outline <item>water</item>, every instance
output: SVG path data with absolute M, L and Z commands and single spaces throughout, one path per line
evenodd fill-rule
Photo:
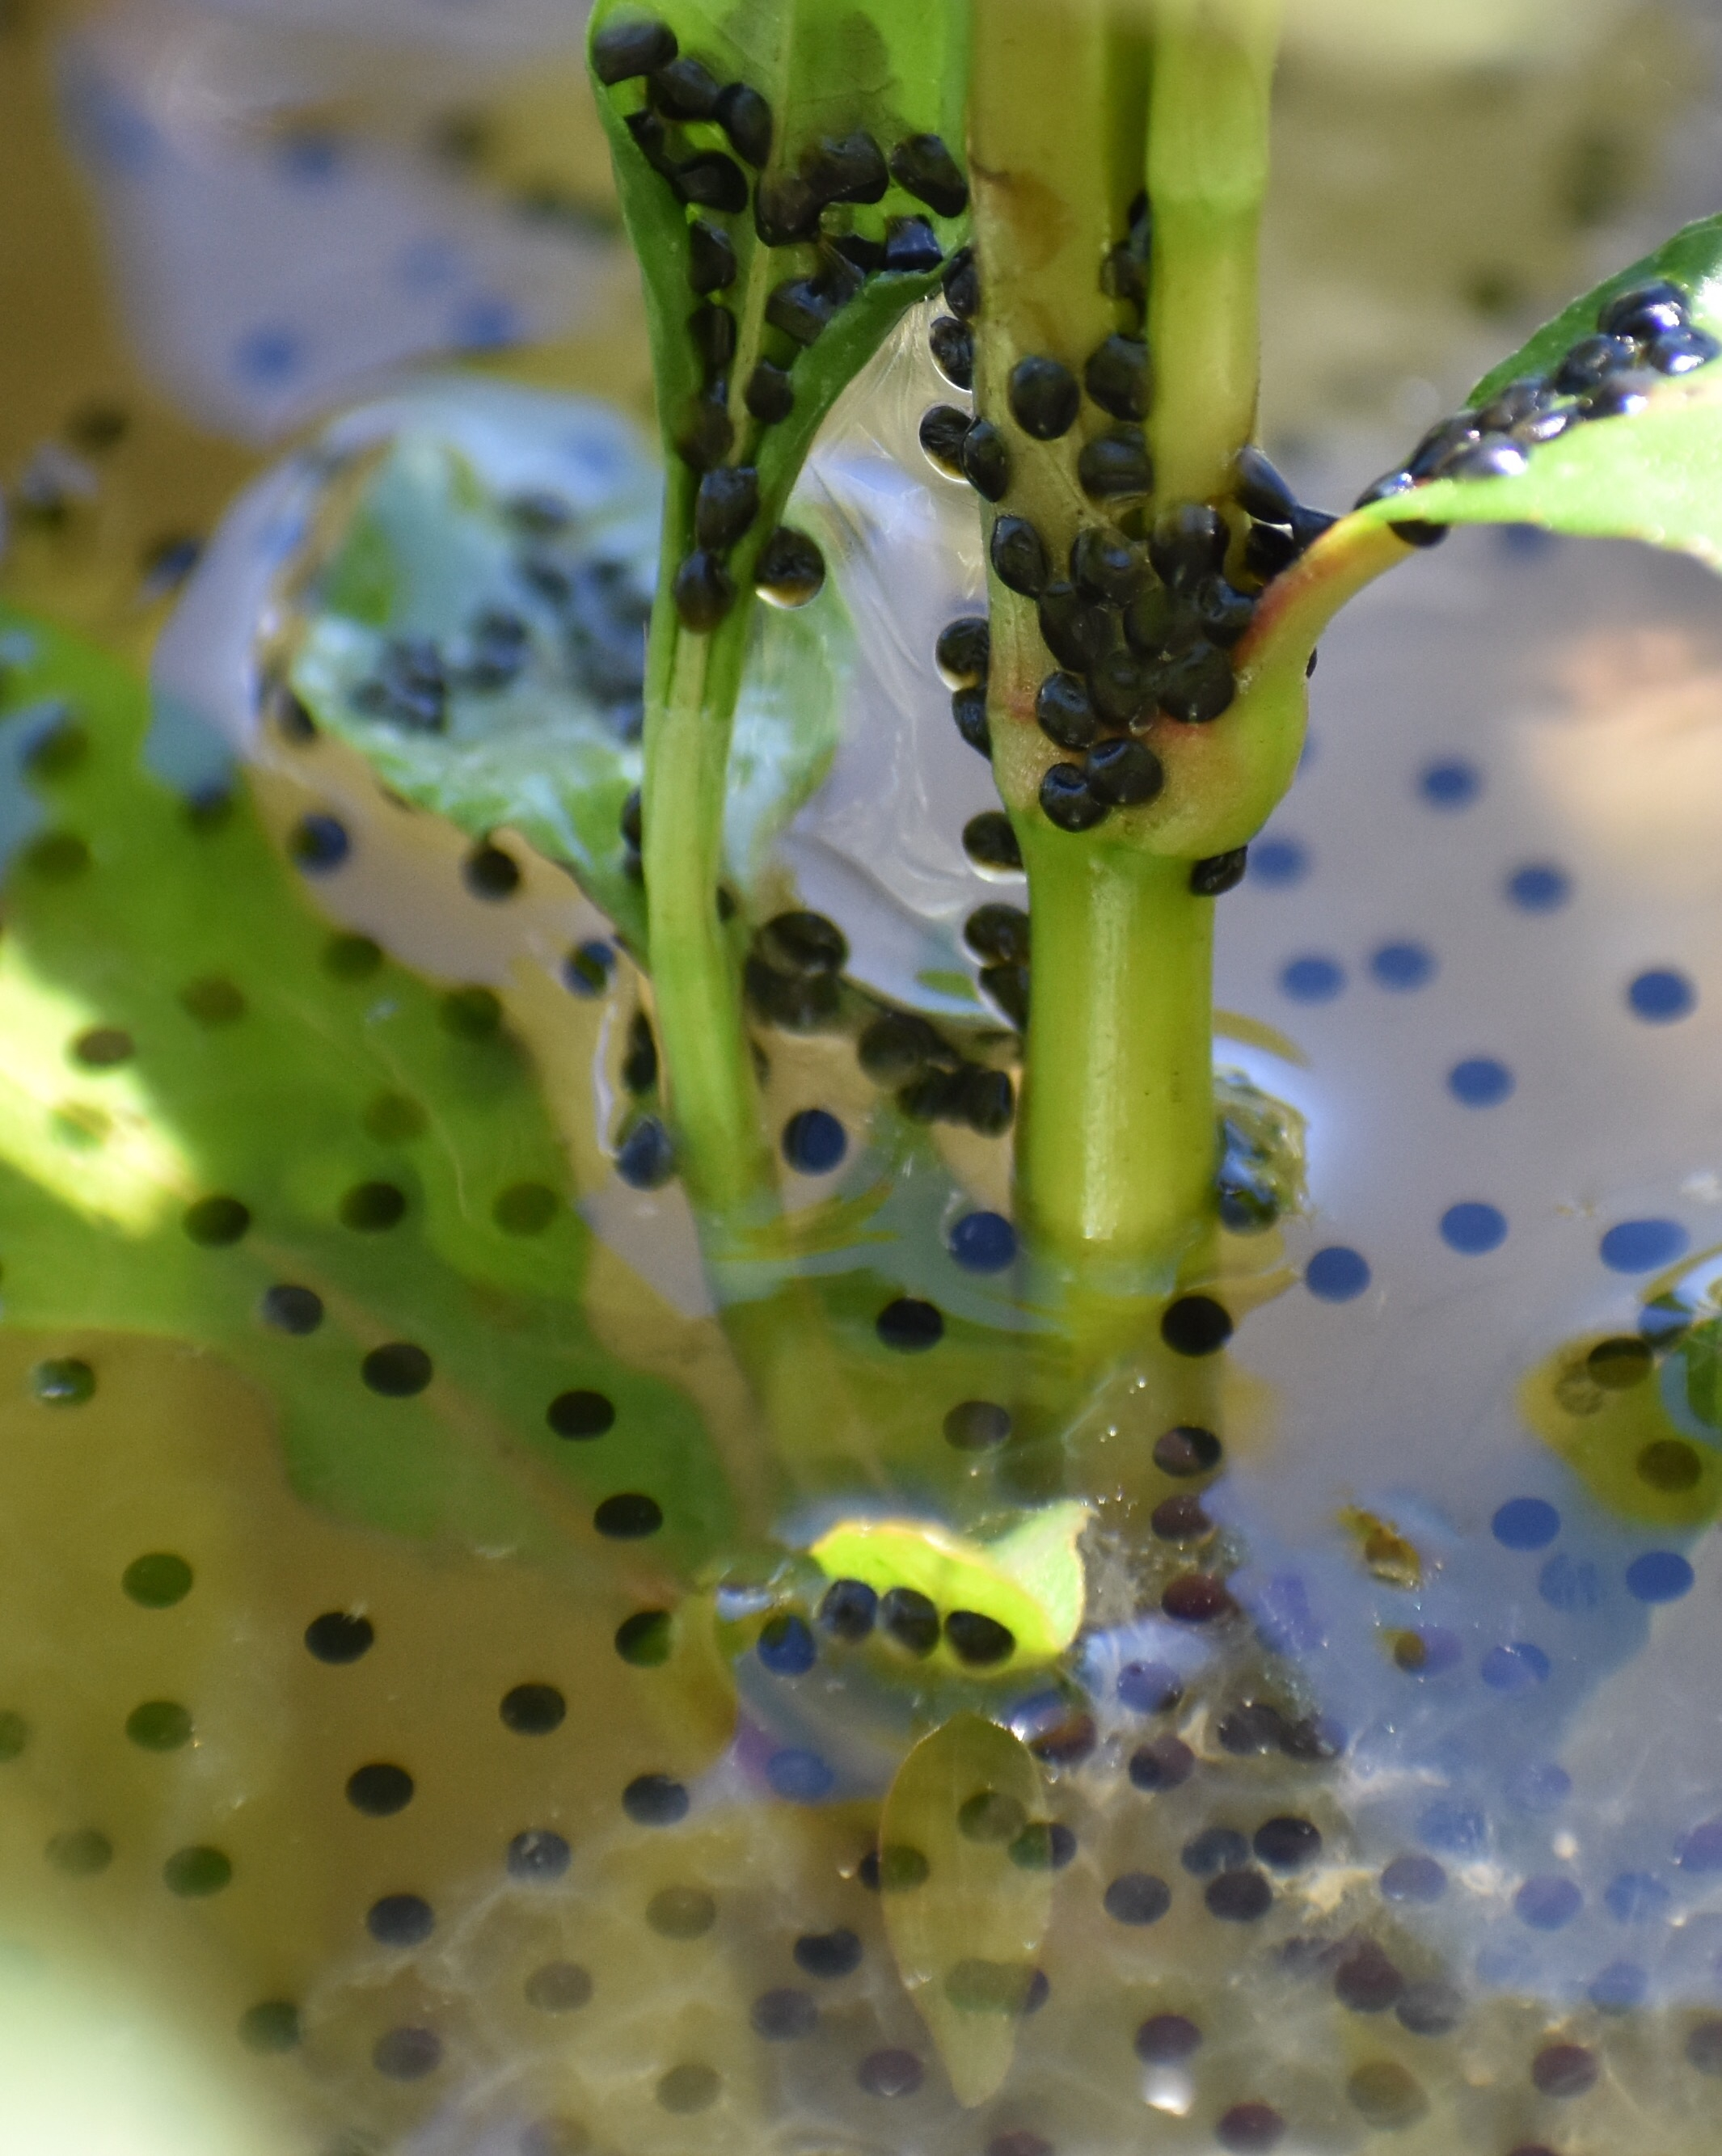
M 854 1055 L 870 997 L 919 1009 L 1002 1070 L 1010 1053 L 959 927 L 1021 883 L 974 870 L 958 838 L 990 783 L 950 725 L 931 642 L 979 588 L 970 505 L 913 447 L 933 377 L 911 331 L 824 446 L 798 504 L 839 568 L 812 654 L 825 686 L 755 714 L 753 793 L 729 835 L 743 895 L 829 911 L 851 946 L 839 1028 L 766 1034 L 773 1127 L 826 1117 L 786 1183 L 818 1322 L 770 1319 L 781 1253 L 708 1281 L 678 1186 L 635 1188 L 614 1158 L 653 1099 L 628 1073 L 640 983 L 611 920 L 499 819 L 516 880 L 472 872 L 481 834 L 388 801 L 348 745 L 260 721 L 257 692 L 326 475 L 301 456 L 262 481 L 208 552 L 158 650 L 152 715 L 126 671 L 10 613 L 1 628 L 11 875 L 0 968 L 0 1854 L 16 2145 L 547 2155 L 754 2151 L 1236 2149 L 1707 2148 L 1722 2025 L 1714 1657 L 1717 1205 L 1714 845 L 1722 655 L 1714 583 L 1691 563 L 1509 533 L 1461 535 L 1370 593 L 1323 648 L 1311 756 L 1220 916 L 1221 1060 L 1301 1126 L 1307 1201 L 1263 1235 L 1226 1238 L 1216 1290 L 1241 1321 L 1225 1357 L 1180 1363 L 1148 1337 L 1068 1415 L 1059 1512 L 1034 1552 L 1003 1545 L 1024 1481 L 995 1416 L 1023 1348 L 1005 1143 L 949 1124 L 906 1133 Z M 652 475 L 630 427 L 594 406 L 439 382 L 335 423 L 344 443 L 453 427 L 503 492 L 553 485 L 647 578 Z M 820 1618 L 832 1568 L 1014 1626 L 1003 1663 L 835 1639 Z M 638 763 L 614 700 L 586 699 L 543 617 L 533 677 L 619 798 Z M 785 1406 L 796 1439 L 777 1460 L 743 1371 Z M 281 380 L 244 391 L 246 425 L 302 393 Z M 429 800 L 445 776 L 404 757 L 388 782 Z M 1172 1422 L 1211 1426 L 1224 1450 L 1159 1448 Z M 618 914 L 630 904 L 619 846 L 601 861 Z

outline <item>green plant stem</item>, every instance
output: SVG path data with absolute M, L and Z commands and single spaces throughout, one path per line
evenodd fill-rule
M 680 624 L 668 592 L 679 560 L 685 512 L 675 496 L 691 489 L 687 475 L 672 470 L 667 490 L 664 557 L 652 635 L 645 721 L 642 836 L 655 1009 L 681 1171 L 695 1206 L 709 1219 L 742 1224 L 771 1199 L 774 1179 L 736 963 L 718 911 L 727 759 L 754 602 L 749 590 L 714 633 L 697 635 Z
M 1226 490 L 1232 457 L 1254 432 L 1259 382 L 1258 257 L 1260 219 L 1268 172 L 1269 96 L 1281 13 L 1280 0 L 1160 0 L 1156 16 L 1146 180 L 1154 220 L 1149 325 L 1157 383 L 1150 432 L 1159 498 L 1165 502 L 1217 499 Z
M 1031 881 L 1034 973 L 1026 1077 L 1019 1120 L 1018 1155 L 1024 1221 L 1038 1250 L 1097 1284 L 1113 1276 L 1120 1290 L 1166 1291 L 1208 1218 L 1217 1147 L 1211 1078 L 1212 901 L 1190 896 L 1188 864 L 1136 850 L 1085 843 L 1031 817 L 1019 823 Z

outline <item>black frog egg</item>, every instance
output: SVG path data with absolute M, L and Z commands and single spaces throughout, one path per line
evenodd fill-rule
M 697 153 L 676 167 L 674 176 L 677 190 L 686 203 L 728 213 L 736 213 L 748 208 L 749 191 L 747 178 L 741 167 L 723 151 L 712 151 Z
M 959 452 L 960 469 L 971 485 L 988 502 L 998 502 L 1009 489 L 1010 473 L 1009 452 L 1000 430 L 984 418 L 975 421 L 964 434 Z
M 1085 444 L 1078 459 L 1078 479 L 1086 494 L 1098 503 L 1145 495 L 1153 491 L 1153 461 L 1141 427 L 1118 424 Z
M 959 217 L 969 205 L 968 183 L 943 140 L 935 134 L 925 133 L 903 138 L 892 149 L 888 161 L 890 175 L 905 191 L 927 204 L 938 217 Z
M 1185 724 L 1206 724 L 1219 717 L 1231 706 L 1236 696 L 1236 682 L 1226 653 L 1202 641 L 1172 659 L 1157 678 L 1156 692 L 1159 707 L 1171 717 Z
M 722 395 L 722 383 L 714 385 L 711 393 L 689 399 L 684 407 L 675 437 L 678 454 L 691 469 L 702 473 L 722 463 L 734 444 L 734 427 Z
M 946 302 L 955 316 L 964 322 L 971 322 L 979 311 L 981 294 L 978 271 L 972 247 L 964 245 L 948 259 L 942 280 L 942 288 Z
M 712 118 L 720 96 L 722 86 L 702 61 L 681 54 L 653 71 L 650 82 L 650 97 L 654 107 L 667 118 L 683 123 Z
M 717 96 L 712 116 L 723 129 L 736 154 L 757 170 L 764 167 L 769 158 L 774 125 L 770 105 L 763 96 L 747 85 L 737 81 L 725 86 Z
M 788 526 L 779 526 L 766 541 L 755 562 L 755 587 L 767 601 L 788 609 L 808 603 L 823 588 L 826 567 L 821 550 L 810 537 Z
M 1139 655 L 1122 647 L 1110 652 L 1092 669 L 1088 676 L 1089 692 L 1097 713 L 1108 725 L 1121 726 L 1133 725 L 1147 716 L 1154 701 L 1154 677 L 1147 664 Z
M 736 594 L 733 582 L 716 554 L 702 547 L 690 554 L 677 570 L 672 590 L 677 613 L 684 626 L 695 633 L 706 634 L 715 629 L 727 613 Z
M 726 232 L 697 218 L 689 225 L 689 284 L 697 293 L 706 295 L 730 288 L 735 282 L 739 270 L 733 245 Z
M 1653 370 L 1636 367 L 1612 372 L 1581 398 L 1579 413 L 1585 420 L 1625 416 L 1644 409 L 1663 378 Z
M 1439 422 L 1426 431 L 1405 466 L 1413 480 L 1428 477 L 1450 456 L 1481 437 L 1482 429 L 1476 415 L 1467 411 Z
M 777 424 L 788 417 L 794 407 L 794 391 L 789 371 L 768 361 L 760 361 L 752 371 L 744 388 L 743 399 L 749 415 L 764 424 Z
M 1299 505 L 1291 488 L 1264 453 L 1251 444 L 1240 449 L 1235 460 L 1236 499 L 1251 517 L 1272 525 L 1291 526 Z
M 995 572 L 1008 588 L 1025 597 L 1036 598 L 1051 578 L 1046 549 L 1035 525 L 1020 516 L 1008 515 L 996 519 L 990 544 L 990 556 Z
M 1217 897 L 1236 887 L 1242 880 L 1247 867 L 1247 848 L 1240 847 L 1217 855 L 1207 857 L 1192 863 L 1188 886 L 1194 896 Z
M 803 155 L 800 169 L 809 185 L 823 203 L 832 203 L 873 204 L 882 200 L 890 182 L 886 161 L 876 139 L 865 130 L 857 130 L 842 137 L 822 136 Z
M 1082 670 L 1102 658 L 1118 639 L 1114 619 L 1106 608 L 1084 598 L 1072 583 L 1056 578 L 1046 586 L 1040 595 L 1037 613 L 1042 639 L 1061 665 Z
M 936 364 L 953 386 L 966 391 L 973 388 L 974 351 L 973 333 L 969 326 L 954 316 L 942 316 L 934 321 L 929 333 L 929 345 Z
M 1689 297 L 1679 287 L 1664 280 L 1631 286 L 1606 302 L 1599 312 L 1598 328 L 1601 333 L 1645 341 L 1688 326 Z
M 705 474 L 699 483 L 695 506 L 695 536 L 698 547 L 722 553 L 745 534 L 758 513 L 759 495 L 757 470 L 751 466 L 722 466 Z
M 944 253 L 930 224 L 924 218 L 913 216 L 889 218 L 882 267 L 889 273 L 923 275 L 940 266 Z
M 963 940 L 973 955 L 993 963 L 1020 964 L 1027 963 L 1030 952 L 1030 916 L 1020 908 L 999 902 L 980 906 L 966 919 Z
M 1036 696 L 1036 718 L 1042 732 L 1058 746 L 1077 752 L 1089 748 L 1099 735 L 1099 721 L 1086 684 L 1078 675 L 1060 670 L 1049 675 L 1041 683 Z
M 1646 365 L 1665 375 L 1681 376 L 1708 365 L 1722 352 L 1722 344 L 1707 332 L 1692 326 L 1673 331 L 1650 340 L 1645 346 L 1644 356 Z
M 1519 476 L 1529 469 L 1529 461 L 1523 447 L 1505 434 L 1486 434 L 1461 452 L 1442 471 L 1442 475 L 1456 479 L 1484 479 Z
M 1108 805 L 1091 791 L 1082 768 L 1066 762 L 1051 765 L 1044 776 L 1039 793 L 1040 806 L 1047 818 L 1057 829 L 1074 834 L 1088 830 L 1103 820 L 1108 812 Z
M 1159 758 L 1142 742 L 1127 739 L 1105 741 L 1090 753 L 1086 773 L 1090 791 L 1101 801 L 1113 807 L 1144 805 L 1157 798 L 1164 788 L 1164 774 Z
M 954 406 L 942 404 L 930 407 L 922 417 L 918 434 L 923 453 L 941 472 L 955 480 L 964 476 L 962 458 L 963 446 L 973 424 L 969 415 Z
M 1482 434 L 1506 431 L 1550 407 L 1559 394 L 1545 377 L 1532 376 L 1513 380 L 1476 413 L 1476 423 Z
M 1020 844 L 1008 816 L 1000 811 L 986 811 L 971 819 L 963 829 L 962 841 L 966 858 L 979 870 L 1003 874 L 1020 871 L 1024 865 Z
M 1553 376 L 1555 388 L 1570 394 L 1583 394 L 1601 384 L 1608 376 L 1636 367 L 1639 357 L 1637 346 L 1629 337 L 1599 334 L 1576 342 Z
M 952 690 L 984 686 L 990 667 L 990 633 L 989 619 L 984 616 L 964 616 L 952 620 L 941 632 L 935 645 L 935 661 L 943 679 Z
M 600 82 L 610 85 L 650 74 L 676 60 L 679 44 L 669 26 L 654 18 L 628 16 L 605 24 L 594 37 L 591 50 L 592 66 Z
M 1149 542 L 1150 559 L 1164 583 L 1176 588 L 1190 586 L 1223 569 L 1231 535 L 1223 516 L 1208 503 L 1189 502 L 1176 506 L 1157 520 Z
M 953 716 L 959 735 L 965 743 L 984 757 L 991 757 L 991 737 L 987 714 L 985 690 L 978 687 L 960 689 L 954 692 L 951 701 Z
M 758 238 L 768 248 L 784 247 L 810 239 L 818 233 L 822 205 L 818 196 L 800 174 L 789 170 L 763 174 L 754 190 L 754 223 Z
M 1020 360 L 1011 370 L 1008 387 L 1009 404 L 1013 418 L 1024 433 L 1038 440 L 1051 441 L 1067 434 L 1076 421 L 1080 408 L 1081 392 L 1073 373 L 1061 362 L 1047 356 L 1031 356 Z
M 1094 523 L 1083 527 L 1072 542 L 1070 557 L 1071 578 L 1078 589 L 1098 603 L 1121 607 L 1128 603 L 1140 590 L 1149 571 L 1142 548 L 1111 526 Z
M 1084 386 L 1091 399 L 1115 419 L 1131 423 L 1145 418 L 1150 405 L 1151 382 L 1148 351 L 1144 341 L 1116 334 L 1108 336 L 1090 355 L 1084 367 Z
M 1209 640 L 1225 648 L 1237 643 L 1250 628 L 1255 613 L 1255 599 L 1231 586 L 1223 577 L 1218 575 L 1203 579 L 1190 594 L 1192 610 Z

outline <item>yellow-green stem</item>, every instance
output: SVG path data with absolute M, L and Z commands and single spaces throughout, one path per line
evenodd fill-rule
M 1259 378 L 1258 237 L 1268 166 L 1269 99 L 1281 11 L 1280 0 L 1160 0 L 1156 18 L 1146 178 L 1154 223 L 1148 324 L 1157 381 L 1150 432 L 1159 499 L 1167 502 L 1215 499 L 1226 490 L 1231 459 L 1254 433 Z
M 672 473 L 666 514 L 666 545 L 647 695 L 642 844 L 655 1017 L 669 1088 L 668 1106 L 683 1179 L 701 1213 L 738 1223 L 754 1214 L 772 1191 L 772 1155 L 767 1145 L 737 968 L 718 910 L 727 759 L 753 599 L 750 591 L 713 634 L 694 634 L 676 621 L 668 589 L 676 566 L 669 552 L 681 526 L 675 495 L 686 477 Z
M 1217 1145 L 1211 1072 L 1212 901 L 1191 896 L 1187 862 L 1070 836 L 1031 814 L 1018 820 L 1030 880 L 1034 970 L 1025 1083 L 1018 1134 L 1020 1195 L 1028 1233 L 1041 1255 L 1097 1288 L 1164 1292 L 1211 1218 Z

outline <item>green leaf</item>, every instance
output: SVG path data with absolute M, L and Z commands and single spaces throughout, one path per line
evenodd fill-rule
M 1713 569 L 1722 570 L 1722 360 L 1683 380 L 1666 382 L 1638 413 L 1588 422 L 1531 452 L 1527 472 L 1512 478 L 1438 480 L 1372 505 L 1349 521 L 1380 527 L 1411 518 L 1442 525 L 1524 523 L 1574 536 L 1627 538 L 1694 556 Z
M 629 1432 L 630 1486 L 654 1493 L 666 1515 L 653 1562 L 690 1573 L 731 1534 L 733 1506 L 722 1465 L 692 1400 L 601 1342 L 587 1313 L 596 1248 L 570 1182 L 571 1133 L 558 1124 L 539 1059 L 566 1070 L 588 1059 L 605 1008 L 559 992 L 448 990 L 393 963 L 368 939 L 337 933 L 275 847 L 244 792 L 196 816 L 138 762 L 149 714 L 144 685 L 103 653 L 0 605 L 0 736 L 53 703 L 75 709 L 86 747 L 75 762 L 25 774 L 48 823 L 8 865 L 0 964 L 0 1214 L 7 1221 L 8 1330 L 149 1335 L 229 1364 L 270 1409 L 288 1479 L 301 1499 L 371 1529 L 523 1554 L 609 1584 L 619 1558 L 589 1528 L 593 1508 L 617 1486 L 604 1446 L 564 1442 L 547 1423 L 547 1404 L 570 1387 L 601 1390 Z M 422 1345 L 435 1375 L 414 1397 L 382 1397 L 361 1378 L 365 1354 L 388 1341 Z M 347 1194 L 380 1180 L 402 1194 L 405 1214 L 388 1233 L 356 1233 L 342 1219 Z M 321 1321 L 304 1336 L 259 1321 L 266 1291 L 284 1281 L 321 1299 Z M 246 1209 L 236 1238 L 198 1240 L 188 1210 L 212 1197 Z M 506 1201 L 531 1198 L 529 1231 Z
M 962 1713 L 922 1740 L 902 1763 L 887 1795 L 881 1822 L 880 1865 L 886 1926 L 902 1980 L 934 2038 L 959 2102 L 973 2107 L 994 2093 L 1010 2072 L 1018 2020 L 1032 1998 L 1036 1957 L 1051 1921 L 1051 1872 L 1046 1862 L 1043 1780 L 1031 1754 L 1012 1733 L 975 1715 Z
M 1034 1512 L 1005 1535 L 988 1543 L 974 1542 L 926 1521 L 882 1518 L 841 1522 L 827 1532 L 810 1553 L 828 1577 L 860 1579 L 882 1594 L 900 1586 L 926 1594 L 943 1615 L 954 1609 L 973 1610 L 1005 1626 L 1016 1640 L 1015 1652 L 997 1666 L 1000 1676 L 1017 1676 L 1025 1662 L 1052 1659 L 1069 1645 L 1081 1621 L 1085 1576 L 1077 1544 L 1088 1515 L 1086 1506 L 1069 1500 Z M 955 1666 L 948 1645 L 937 1650 Z
M 600 701 L 569 640 L 571 616 L 522 573 L 522 536 L 505 490 L 432 424 L 399 434 L 369 473 L 313 588 L 290 677 L 295 691 L 323 728 L 360 752 L 389 788 L 479 839 L 506 826 L 570 870 L 640 951 L 646 940 L 641 886 L 630 874 L 619 825 L 624 801 L 641 778 L 637 701 Z M 732 755 L 725 834 L 731 876 L 746 894 L 763 871 L 771 839 L 825 776 L 836 743 L 842 688 L 853 654 L 853 631 L 834 586 L 803 609 L 758 611 Z M 621 619 L 635 603 L 635 635 L 643 638 L 656 546 L 658 475 L 642 457 L 623 470 L 610 502 L 555 543 L 537 542 L 536 558 L 579 581 L 597 561 L 618 564 L 625 576 Z M 388 647 L 404 638 L 434 641 L 450 666 L 445 720 L 440 730 L 422 729 L 366 709 L 368 686 L 386 675 Z M 461 683 L 462 639 L 487 610 L 517 618 L 529 634 L 525 662 L 511 681 L 489 688 Z
M 1534 333 L 1519 351 L 1490 371 L 1476 386 L 1467 402 L 1475 407 L 1488 401 L 1509 382 L 1527 376 L 1550 373 L 1575 342 L 1595 331 L 1601 309 L 1619 293 L 1645 282 L 1666 278 L 1691 293 L 1691 311 L 1694 322 L 1714 333 L 1722 333 L 1722 214 L 1698 220 L 1683 228 L 1653 253 L 1616 274 L 1573 301 Z
M 1639 412 L 1582 422 L 1553 440 L 1529 450 L 1529 470 L 1514 477 L 1437 480 L 1359 511 L 1355 523 L 1379 526 L 1411 518 L 1436 524 L 1524 523 L 1577 536 L 1622 537 L 1694 555 L 1714 569 L 1722 569 L 1722 359 L 1683 377 L 1661 379 Z M 1551 372 L 1571 345 L 1596 331 L 1600 309 L 1616 294 L 1651 279 L 1667 278 L 1689 291 L 1694 326 L 1722 336 L 1722 216 L 1690 224 L 1661 248 L 1576 300 L 1478 384 L 1469 402 L 1476 408 L 1516 378 Z
M 734 311 L 740 341 L 729 372 L 729 408 L 737 431 L 732 461 L 757 465 L 762 509 L 738 568 L 779 518 L 820 423 L 906 308 L 936 289 L 939 274 L 876 273 L 808 348 L 799 349 L 763 320 L 767 295 L 780 282 L 816 272 L 821 258 L 812 244 L 768 247 L 758 239 L 750 207 L 756 176 L 748 168 L 750 208 L 732 213 L 683 207 L 667 180 L 648 163 L 625 122 L 645 101 L 640 80 L 608 86 L 594 80 L 599 112 L 611 142 L 624 216 L 641 265 L 666 459 L 683 483 L 672 486 L 671 513 L 685 552 L 694 492 L 674 448 L 688 401 L 700 393 L 705 377 L 686 325 L 699 299 L 688 285 L 688 227 L 697 218 L 727 233 L 738 269 L 733 285 L 711 296 Z M 682 55 L 703 61 L 722 83 L 743 82 L 770 105 L 774 133 L 768 174 L 790 173 L 818 137 L 868 131 L 886 152 L 907 135 L 936 132 L 960 154 L 967 86 L 969 0 L 876 0 L 846 8 L 830 0 L 743 0 L 734 7 L 681 0 L 643 11 L 637 0 L 600 0 L 591 21 L 594 39 L 611 20 L 650 13 L 674 30 Z M 882 239 L 889 217 L 926 215 L 949 252 L 962 239 L 964 220 L 939 218 L 893 180 L 879 203 L 826 211 L 825 228 Z M 742 402 L 746 380 L 762 356 L 789 367 L 795 398 L 791 415 L 770 426 L 750 419 Z M 732 150 L 722 128 L 710 121 L 671 128 L 671 141 L 681 155 Z

